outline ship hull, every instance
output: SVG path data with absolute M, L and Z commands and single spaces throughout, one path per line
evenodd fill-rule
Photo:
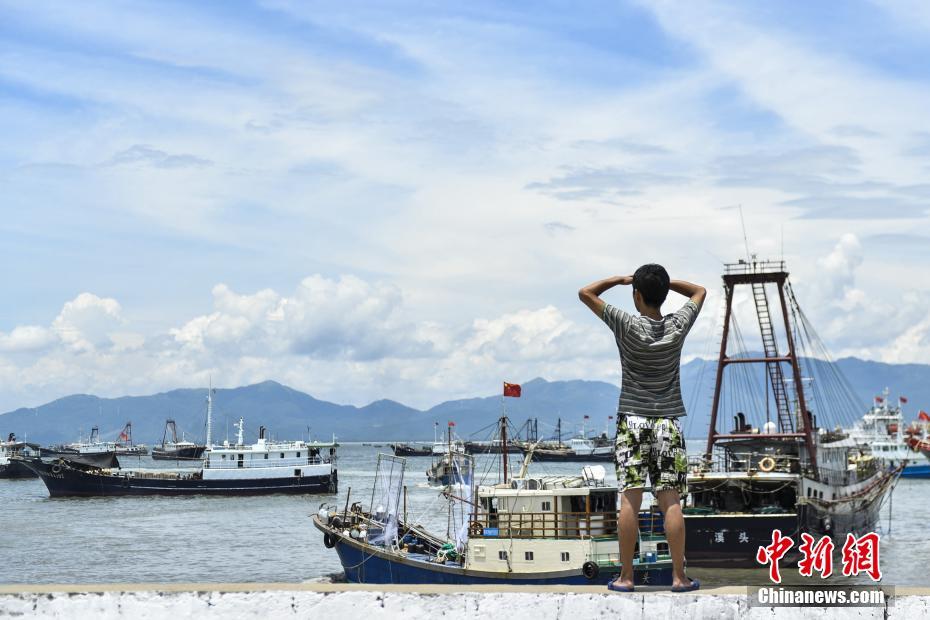
M 795 559 L 801 532 L 807 533 L 815 537 L 830 536 L 838 546 L 843 545 L 847 532 L 858 536 L 873 530 L 879 518 L 882 501 L 895 482 L 898 471 L 877 474 L 872 483 L 836 501 L 822 501 L 806 498 L 798 502 L 791 512 L 784 511 L 776 514 L 731 513 L 685 514 L 687 560 L 689 565 L 703 567 L 723 567 L 744 568 L 759 566 L 754 557 L 758 548 L 771 544 L 773 530 L 777 529 L 794 539 L 796 545 L 786 556 L 786 560 Z
M 205 450 L 205 446 L 191 446 L 175 449 L 165 449 L 158 447 L 153 447 L 151 453 L 151 458 L 155 460 L 166 460 L 170 461 L 179 460 L 198 460 L 202 459 Z
M 395 456 L 410 457 L 423 457 L 432 455 L 432 447 L 420 448 L 416 448 L 404 445 L 396 444 L 392 444 L 392 449 Z
M 685 515 L 686 543 L 686 557 L 689 566 L 714 568 L 750 568 L 758 566 L 755 558 L 758 547 L 771 544 L 772 531 L 777 528 L 786 536 L 797 537 L 799 526 L 799 515 L 792 513 L 768 514 Z
M 612 452 L 596 454 L 591 454 L 585 455 L 572 452 L 534 450 L 532 460 L 542 462 L 614 462 L 614 455 Z
M 930 479 L 930 463 L 926 464 L 907 465 L 903 470 L 900 477 L 907 478 L 926 479 Z
M 337 493 L 338 479 L 336 470 L 327 475 L 254 479 L 204 479 L 194 473 L 179 473 L 176 478 L 169 477 L 147 478 L 92 469 L 83 470 L 58 463 L 47 463 L 39 460 L 21 461 L 41 477 L 52 497 L 95 496 L 193 495 L 220 495 L 307 494 Z
M 90 467 L 110 468 L 120 466 L 115 452 L 104 452 L 82 453 L 75 451 L 41 448 L 41 458 L 61 459 Z
M 38 475 L 20 462 L 14 459 L 4 464 L 0 464 L 0 479 L 13 479 L 34 478 Z

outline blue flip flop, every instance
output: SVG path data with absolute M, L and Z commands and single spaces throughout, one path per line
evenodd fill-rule
M 616 579 L 610 581 L 607 585 L 608 590 L 619 592 L 634 592 L 634 586 L 619 585 L 615 585 Z
M 700 581 L 696 579 L 689 579 L 692 585 L 683 587 L 673 587 L 670 592 L 675 592 L 677 593 L 693 591 L 700 589 Z

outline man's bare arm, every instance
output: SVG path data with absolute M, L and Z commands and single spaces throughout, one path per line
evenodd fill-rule
M 632 276 L 614 276 L 590 284 L 580 289 L 578 294 L 580 300 L 594 312 L 598 317 L 602 317 L 606 303 L 599 296 L 609 289 L 619 285 L 631 285 L 633 280 Z
M 700 309 L 706 296 L 706 289 L 699 285 L 680 280 L 672 280 L 669 286 L 670 290 L 677 293 L 690 298 Z

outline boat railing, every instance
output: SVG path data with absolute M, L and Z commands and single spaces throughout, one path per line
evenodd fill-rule
M 316 457 L 289 458 L 247 459 L 240 460 L 235 459 L 217 460 L 214 456 L 205 460 L 204 464 L 204 468 L 209 469 L 230 469 L 251 468 L 274 467 L 290 467 L 306 465 L 312 465 L 327 464 L 334 461 L 329 458 L 316 456 Z
M 786 271 L 786 266 L 784 261 L 772 260 L 755 260 L 747 261 L 742 259 L 735 263 L 728 263 L 724 265 L 724 273 L 727 275 L 744 274 L 761 273 L 782 273 Z
M 878 461 L 871 459 L 856 465 L 851 465 L 845 469 L 831 468 L 821 466 L 818 469 L 820 481 L 830 485 L 839 486 L 855 484 L 867 479 L 873 475 L 878 471 Z
M 515 512 L 471 513 L 470 518 L 470 538 L 589 538 L 617 534 L 617 511 L 605 512 Z M 664 534 L 664 521 L 660 512 L 641 512 L 639 525 L 641 534 Z
M 801 472 L 801 462 L 799 457 L 792 455 L 774 454 L 752 451 L 738 452 L 730 450 L 710 455 L 697 455 L 689 456 L 688 461 L 689 472 L 693 474 L 706 473 L 736 473 L 743 472 L 747 473 L 766 472 L 790 473 L 796 474 Z

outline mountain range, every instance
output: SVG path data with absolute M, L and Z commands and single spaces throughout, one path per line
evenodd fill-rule
M 589 414 L 588 431 L 605 429 L 607 417 L 616 411 L 619 386 L 607 382 L 576 380 L 553 381 L 537 378 L 523 383 L 523 397 L 503 399 L 497 395 L 446 401 L 422 411 L 391 400 L 378 400 L 362 407 L 327 402 L 273 381 L 229 389 L 217 389 L 214 398 L 213 439 L 219 441 L 235 435 L 233 423 L 243 416 L 248 440 L 255 438 L 259 424 L 267 427 L 271 435 L 282 439 L 306 438 L 327 439 L 334 435 L 343 441 L 432 440 L 436 421 L 443 432 L 448 421 L 454 421 L 459 436 L 489 439 L 503 406 L 516 427 L 529 418 L 537 418 L 540 437 L 554 435 L 557 420 L 561 418 L 564 437 L 579 431 L 584 416 Z M 189 439 L 202 440 L 204 436 L 207 389 L 178 389 L 152 395 L 105 398 L 82 394 L 66 396 L 35 408 L 22 408 L 0 415 L 0 431 L 40 443 L 74 442 L 82 431 L 85 436 L 97 425 L 102 439 L 115 439 L 127 421 L 132 421 L 134 443 L 160 443 L 166 418 L 173 418 Z M 919 408 L 930 409 L 930 365 L 914 364 L 897 365 L 845 357 L 836 364 L 852 387 L 864 413 L 874 397 L 886 386 L 908 398 L 906 417 L 913 420 Z M 715 364 L 714 360 L 695 359 L 682 366 L 682 393 L 690 413 L 683 426 L 688 437 L 706 437 Z

